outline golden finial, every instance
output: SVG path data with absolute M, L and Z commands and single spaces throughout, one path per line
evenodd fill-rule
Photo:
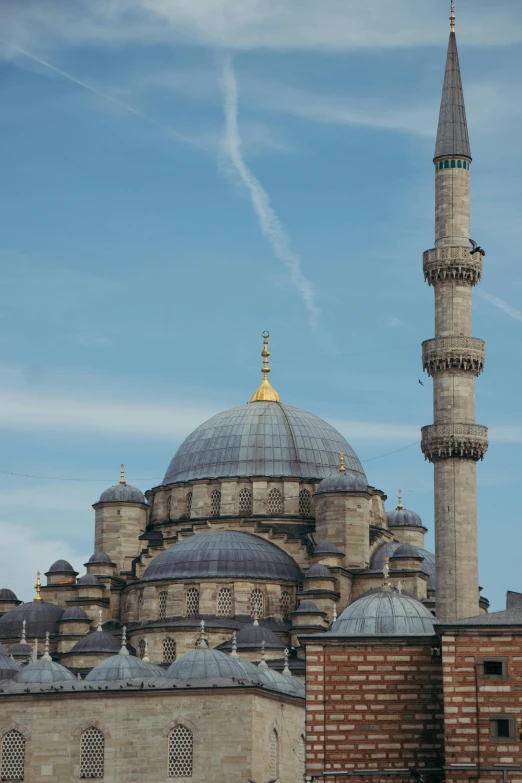
M 402 491 L 400 488 L 398 491 L 398 501 L 397 510 L 401 510 L 403 509 L 402 496 Z
M 263 342 L 263 349 L 261 354 L 263 358 L 263 366 L 261 371 L 263 374 L 263 379 L 261 384 L 254 394 L 252 396 L 250 402 L 259 401 L 267 401 L 280 402 L 280 398 L 278 394 L 271 385 L 268 379 L 268 375 L 270 371 L 268 363 L 268 358 L 270 355 L 268 348 L 269 331 L 262 332 Z
M 36 594 L 34 600 L 36 602 L 42 602 L 41 592 L 41 582 L 40 573 L 38 570 L 37 575 L 36 584 L 35 586 L 36 590 Z
M 126 484 L 125 477 L 125 470 L 123 462 L 120 467 L 120 484 Z
M 452 1 L 450 5 L 451 9 L 450 16 L 450 32 L 454 33 L 455 31 L 455 3 Z
M 341 451 L 339 457 L 340 455 L 340 459 L 339 472 L 343 473 L 346 472 L 345 464 L 344 460 L 345 456 L 345 452 Z

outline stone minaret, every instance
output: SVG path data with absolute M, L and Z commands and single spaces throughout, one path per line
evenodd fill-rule
M 423 253 L 424 279 L 435 288 L 435 338 L 424 342 L 422 348 L 423 367 L 433 379 L 434 424 L 422 428 L 422 452 L 434 465 L 436 575 L 437 580 L 436 611 L 439 620 L 446 621 L 477 615 L 479 611 L 476 494 L 476 463 L 487 451 L 487 429 L 474 423 L 474 380 L 484 367 L 484 341 L 472 337 L 472 288 L 480 281 L 483 261 L 480 249 L 473 252 L 470 246 L 470 173 L 471 158 L 455 30 L 454 6 L 452 2 L 451 27 L 435 152 L 435 247 Z

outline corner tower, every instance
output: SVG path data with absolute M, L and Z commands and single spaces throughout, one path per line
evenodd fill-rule
M 433 379 L 434 424 L 422 428 L 422 450 L 426 458 L 434 464 L 435 538 L 437 590 L 436 604 L 437 618 L 443 622 L 479 614 L 476 494 L 476 463 L 487 451 L 487 429 L 474 421 L 474 381 L 484 367 L 484 341 L 471 337 L 472 321 L 472 287 L 480 281 L 482 269 L 482 252 L 470 248 L 470 176 L 471 156 L 455 31 L 454 3 L 451 3 L 451 28 L 434 158 L 435 172 L 435 247 L 424 252 L 423 269 L 426 282 L 435 288 L 435 339 L 425 341 L 422 346 L 423 368 Z

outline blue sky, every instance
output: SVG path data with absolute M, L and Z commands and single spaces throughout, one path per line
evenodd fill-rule
M 428 546 L 433 547 L 433 472 L 417 446 L 420 425 L 432 422 L 431 380 L 421 387 L 420 342 L 433 336 L 433 292 L 422 280 L 422 252 L 433 245 L 433 149 L 447 43 L 449 2 L 312 0 L 108 0 L 103 3 L 4 0 L 0 9 L 0 129 L 2 156 L 0 259 L 0 423 L 3 446 L 0 467 L 1 582 L 29 600 L 35 573 L 65 555 L 79 569 L 93 549 L 93 503 L 126 462 L 128 479 L 143 489 L 159 483 L 181 439 L 211 414 L 246 401 L 260 381 L 261 331 L 271 330 L 271 380 L 285 402 L 314 412 L 337 426 L 362 458 L 370 483 L 386 491 L 394 508 L 398 486 L 429 528 Z M 520 408 L 521 272 L 522 5 L 516 0 L 459 0 L 457 28 L 472 147 L 472 235 L 487 249 L 483 282 L 474 294 L 474 335 L 487 340 L 487 369 L 477 382 L 477 422 L 490 426 L 490 449 L 478 472 L 481 583 L 494 608 L 502 608 L 506 589 L 522 590 L 519 576 L 522 413 Z M 12 476 L 10 472 L 55 478 L 50 480 Z

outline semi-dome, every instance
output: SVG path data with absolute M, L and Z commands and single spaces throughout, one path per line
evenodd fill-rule
M 428 576 L 428 590 L 432 591 L 436 589 L 435 555 L 420 547 L 410 545 L 416 552 L 418 557 L 422 557 L 423 559 L 419 569 Z M 382 572 L 386 561 L 386 557 L 392 557 L 402 544 L 395 542 L 384 543 L 375 550 L 370 559 L 370 570 Z
M 113 562 L 109 555 L 103 552 L 96 552 L 91 555 L 88 561 L 89 564 L 108 564 L 112 566 Z
M 75 574 L 77 573 L 69 562 L 63 559 L 59 559 L 51 565 L 47 574 L 56 573 L 70 573 Z
M 98 664 L 86 675 L 85 680 L 91 682 L 128 680 L 131 679 L 146 679 L 150 680 L 165 676 L 164 671 L 158 666 L 131 655 L 119 653 L 110 657 Z
M 164 477 L 163 484 L 200 479 L 235 477 L 279 477 L 284 476 L 319 480 L 328 476 L 339 466 L 339 453 L 344 451 L 346 468 L 359 476 L 366 489 L 367 483 L 364 471 L 354 451 L 342 435 L 329 424 L 313 414 L 277 401 L 264 401 L 251 402 L 220 413 L 199 426 L 181 445 L 174 456 Z
M 435 634 L 434 625 L 437 621 L 428 609 L 417 599 L 394 588 L 381 587 L 367 592 L 358 598 L 344 610 L 334 623 L 328 634 L 334 636 L 398 635 L 431 635 Z
M 77 642 L 70 651 L 71 654 L 90 653 L 106 653 L 113 654 L 118 652 L 121 646 L 121 642 L 115 638 L 115 636 L 105 631 L 98 629 L 87 634 Z
M 24 620 L 26 621 L 26 636 L 30 638 L 43 638 L 48 630 L 51 635 L 58 633 L 58 620 L 62 617 L 64 610 L 50 603 L 42 601 L 34 601 L 21 604 L 10 610 L 0 618 L 0 638 L 19 638 Z
M 18 600 L 16 594 L 11 590 L 7 588 L 4 588 L 0 589 L 0 601 L 5 601 Z
M 68 608 L 67 608 L 61 618 L 60 622 L 69 621 L 81 620 L 91 622 L 87 614 L 83 608 L 79 606 L 73 606 Z
M 249 533 L 229 530 L 218 530 L 196 534 L 173 545 L 163 552 L 156 556 L 143 575 L 142 581 L 224 577 L 279 580 L 284 581 L 299 581 L 302 577 L 299 567 L 289 555 L 273 543 Z
M 74 676 L 65 666 L 53 661 L 42 658 L 25 666 L 14 678 L 15 682 L 27 684 L 54 683 L 75 680 Z
M 248 677 L 247 668 L 241 666 L 234 658 L 214 648 L 200 647 L 199 648 L 186 653 L 181 656 L 170 665 L 165 676 L 169 679 L 179 679 L 187 682 L 194 681 L 225 679 L 231 681 L 243 680 Z
M 338 471 L 323 479 L 316 490 L 316 494 L 342 493 L 351 492 L 368 492 L 368 483 L 365 474 L 349 469 L 342 471 Z

